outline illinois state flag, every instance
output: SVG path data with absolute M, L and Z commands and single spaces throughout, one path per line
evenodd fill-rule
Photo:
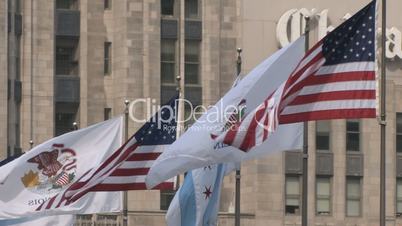
M 86 213 L 105 212 L 116 212 L 121 210 L 121 203 L 114 200 L 121 200 L 121 195 L 118 191 L 114 195 L 103 193 L 91 194 L 70 206 L 46 212 L 47 213 L 36 211 L 37 207 L 47 200 L 65 189 L 90 169 L 96 167 L 116 149 L 121 145 L 122 137 L 122 117 L 118 117 L 107 121 L 51 139 L 37 146 L 20 157 L 0 168 L 0 219 L 5 219 L 54 214 Z

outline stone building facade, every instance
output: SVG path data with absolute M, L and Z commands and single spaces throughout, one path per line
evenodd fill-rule
M 231 87 L 236 70 L 236 47 L 242 47 L 242 76 L 288 41 L 296 38 L 302 31 L 301 15 L 314 15 L 311 44 L 331 27 L 339 25 L 347 13 L 352 14 L 369 2 L 368 0 L 349 1 L 345 0 L 329 1 L 215 0 L 0 0 L 0 65 L 0 103 L 3 109 L 0 113 L 0 153 L 1 159 L 30 149 L 30 140 L 36 145 L 54 136 L 73 130 L 73 122 L 78 122 L 79 127 L 84 127 L 122 113 L 125 99 L 133 100 L 146 97 L 162 102 L 172 94 L 176 87 L 176 76 L 180 74 L 185 96 L 195 104 L 211 105 Z M 309 225 L 322 226 L 346 225 L 351 226 L 376 226 L 379 220 L 379 126 L 375 119 L 365 120 L 337 120 L 309 123 L 308 213 Z M 278 225 L 295 226 L 301 223 L 301 184 L 300 151 L 292 150 L 285 153 L 279 153 L 242 163 L 241 198 L 242 225 Z M 402 4 L 399 0 L 389 0 L 388 5 L 388 27 L 387 132 L 387 226 L 402 225 L 402 103 L 402 59 L 401 40 L 402 22 L 398 14 Z M 129 225 L 138 226 L 163 225 L 167 206 L 174 192 L 145 191 L 129 191 Z M 219 225 L 234 225 L 234 174 L 225 177 L 219 216 Z M 92 216 L 79 216 L 77 226 L 95 222 L 99 225 L 119 225 L 120 216 L 101 214 Z M 129 129 L 132 134 L 140 125 L 130 121 Z M 145 109 L 139 108 L 135 113 L 140 116 L 145 114 Z

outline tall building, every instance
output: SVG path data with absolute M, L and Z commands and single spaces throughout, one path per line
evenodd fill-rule
M 73 121 L 84 127 L 124 112 L 124 99 L 152 98 L 157 103 L 163 102 L 175 93 L 178 74 L 186 98 L 196 105 L 211 105 L 230 88 L 236 72 L 236 47 L 242 47 L 243 76 L 264 59 L 303 32 L 303 15 L 312 15 L 311 43 L 315 42 L 329 30 L 367 4 L 369 0 L 348 1 L 288 0 L 279 1 L 259 0 L 113 0 L 0 0 L 0 72 L 0 103 L 4 110 L 0 111 L 0 158 L 30 149 L 30 140 L 34 146 L 54 136 L 73 130 Z M 358 120 L 334 120 L 309 123 L 308 212 L 309 225 L 324 226 L 346 225 L 351 226 L 376 226 L 379 221 L 379 175 L 380 163 L 378 122 L 374 119 Z M 241 225 L 281 225 L 292 226 L 301 225 L 301 210 L 302 156 L 299 150 L 290 150 L 243 163 L 241 183 Z M 402 23 L 398 14 L 402 4 L 400 0 L 388 0 L 387 83 L 387 213 L 387 225 L 402 225 L 402 81 L 400 77 L 402 70 Z M 164 225 L 164 216 L 175 191 L 129 191 L 129 225 L 141 226 Z M 234 174 L 225 177 L 219 216 L 219 225 L 234 225 Z M 95 222 L 99 225 L 117 225 L 121 217 L 116 214 L 80 215 L 76 225 L 87 225 Z M 138 104 L 133 115 L 138 117 L 146 115 L 148 109 Z M 141 124 L 130 121 L 129 130 L 133 134 Z

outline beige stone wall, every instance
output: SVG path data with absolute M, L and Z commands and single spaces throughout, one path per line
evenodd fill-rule
M 7 94 L 8 90 L 7 83 L 7 22 L 6 24 L 7 18 L 7 10 L 6 6 L 7 2 L 6 0 L 2 0 L 0 3 L 0 30 L 2 35 L 0 37 L 0 72 L 3 76 L 0 76 L 0 105 L 3 106 L 0 112 L 0 126 L 1 124 L 0 133 L 0 147 L 2 151 L 0 151 L 0 158 L 2 159 L 7 156 L 7 110 L 8 112 L 7 105 Z
M 31 130 L 31 114 L 33 117 L 33 122 L 32 126 L 33 130 L 33 140 L 36 145 L 53 137 L 54 131 L 54 109 L 53 105 L 54 99 L 54 25 L 54 1 L 39 0 L 34 2 L 33 25 L 33 34 L 31 32 L 31 8 L 30 1 L 23 1 L 23 8 L 22 12 L 23 24 L 23 31 L 21 47 L 22 51 L 21 56 L 21 67 L 22 93 L 21 116 L 21 145 L 24 150 L 28 150 Z M 31 79 L 31 35 L 33 35 L 33 49 L 32 55 L 33 69 L 33 81 Z M 31 96 L 31 81 L 33 84 L 33 99 Z M 31 113 L 31 100 L 33 100 L 33 110 Z

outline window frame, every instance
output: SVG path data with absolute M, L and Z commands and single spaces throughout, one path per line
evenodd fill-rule
M 177 192 L 177 190 L 160 190 L 160 210 L 168 210 L 168 209 L 170 205 L 173 200 L 174 197 Z M 166 206 L 164 205 L 162 205 L 162 196 L 164 196 L 169 197 L 170 201 L 167 201 Z
M 108 41 L 105 41 L 104 44 L 104 76 L 110 76 L 112 73 L 112 42 Z M 107 54 L 106 52 L 107 50 Z
M 398 212 L 398 202 L 402 204 L 402 195 L 399 199 L 398 194 L 398 182 L 400 182 L 402 188 L 402 178 L 396 178 L 395 200 L 395 216 L 398 218 L 402 218 L 402 208 L 400 212 Z
M 194 17 L 190 17 L 188 13 L 187 2 L 188 1 L 192 1 L 190 0 L 185 0 L 184 3 L 184 10 L 185 10 L 184 14 L 185 20 L 200 20 L 201 18 L 201 0 L 194 0 L 197 1 L 197 15 Z
M 332 216 L 333 212 L 332 201 L 332 196 L 333 191 L 332 184 L 332 177 L 326 176 L 316 176 L 316 180 L 315 195 L 315 210 L 316 216 Z M 318 192 L 318 180 L 324 180 L 322 179 L 327 179 L 329 184 L 329 193 L 328 197 L 319 197 Z M 328 200 L 329 204 L 329 213 L 327 214 L 323 214 L 319 213 L 318 208 L 318 201 L 321 200 Z
M 104 10 L 111 10 L 112 8 L 112 2 L 114 1 L 108 0 L 104 0 Z
M 178 51 L 177 40 L 175 39 L 161 39 L 160 59 L 160 78 L 161 86 L 165 85 L 170 86 L 177 86 L 176 81 L 176 77 L 178 70 Z M 167 60 L 163 59 L 162 54 L 162 42 L 166 42 L 164 41 L 173 43 L 174 47 L 173 45 L 174 53 L 173 60 Z M 174 70 L 173 75 L 172 82 L 164 82 L 162 78 L 164 74 L 163 73 L 162 68 L 162 64 L 168 64 L 173 65 Z
M 171 18 L 176 16 L 178 10 L 177 6 L 178 8 L 177 0 L 172 0 L 173 2 L 173 10 L 172 14 L 164 14 L 162 10 L 163 10 L 163 7 L 162 2 L 167 1 L 165 0 L 161 0 L 161 5 L 160 14 L 162 18 Z
M 401 146 L 399 152 L 398 149 L 398 136 L 401 136 L 402 139 L 402 131 L 399 131 L 398 133 L 398 117 L 400 117 L 401 118 L 401 122 L 402 122 L 402 112 L 396 112 L 395 119 L 395 152 L 398 154 L 402 154 L 402 148 Z M 402 125 L 401 126 L 402 128 Z
M 302 176 L 298 175 L 290 174 L 286 175 L 285 174 L 284 193 L 284 214 L 287 216 L 299 216 L 301 215 L 302 201 Z M 287 182 L 288 178 L 297 178 L 298 185 L 299 189 L 299 194 L 297 195 L 290 195 L 290 197 L 287 193 L 287 188 L 288 184 Z M 295 213 L 288 213 L 287 210 L 287 204 L 288 197 L 295 199 L 297 198 L 299 202 L 299 205 L 298 214 L 296 210 Z
M 316 151 L 321 152 L 331 152 L 331 121 L 329 120 L 323 120 L 321 121 L 316 121 L 315 128 L 315 145 Z M 317 142 L 319 134 L 327 133 L 325 132 L 329 133 L 327 134 L 328 138 L 328 149 L 322 149 L 318 147 Z M 318 124 L 320 123 L 328 123 L 328 131 L 323 132 L 320 131 L 319 133 L 318 128 Z M 324 135 L 320 135 L 322 136 Z
M 346 152 L 356 153 L 360 153 L 362 152 L 361 141 L 361 129 L 362 125 L 361 120 L 357 119 L 347 119 L 346 121 L 346 125 L 345 142 Z M 358 150 L 353 150 L 348 147 L 348 134 L 358 134 Z M 348 127 L 347 125 L 349 121 L 356 121 L 358 124 L 358 131 L 349 131 L 347 127 Z
M 184 81 L 186 86 L 202 86 L 201 71 L 201 41 L 197 40 L 191 40 L 187 39 L 186 41 L 185 39 L 185 45 L 184 68 L 184 74 L 185 78 Z M 197 46 L 197 52 L 198 59 L 195 61 L 188 61 L 186 58 L 186 51 L 188 44 L 189 43 L 195 43 Z M 197 65 L 197 82 L 195 83 L 188 83 L 187 80 L 187 76 L 186 71 L 187 65 Z
M 362 189 L 363 185 L 362 177 L 351 176 L 347 176 L 345 182 L 345 216 L 348 217 L 361 217 L 362 215 L 363 209 L 362 211 L 363 205 L 362 206 L 363 199 L 362 195 L 363 195 Z M 351 198 L 348 197 L 348 181 L 350 180 L 359 180 L 359 197 Z M 359 201 L 359 214 L 355 216 L 351 215 L 348 214 L 348 200 L 355 201 Z

